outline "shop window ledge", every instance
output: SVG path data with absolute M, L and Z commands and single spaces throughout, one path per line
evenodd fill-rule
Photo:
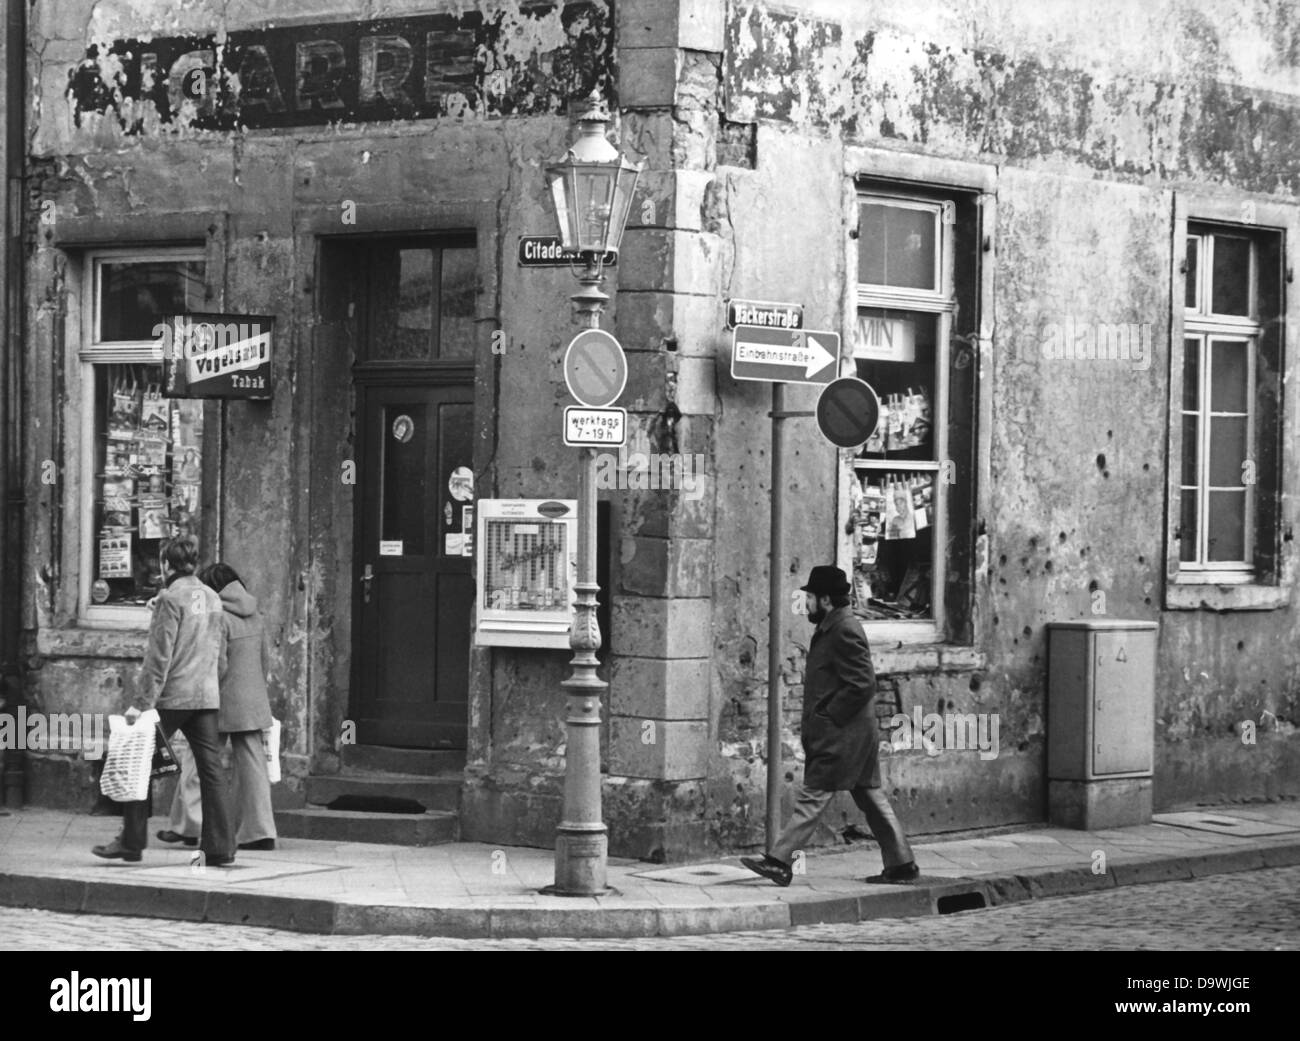
M 1166 609 L 1229 611 L 1272 610 L 1288 607 L 1292 596 L 1288 587 L 1253 584 L 1238 584 L 1228 585 L 1180 581 L 1168 583 L 1166 590 Z
M 45 628 L 38 630 L 36 641 L 38 655 L 51 658 L 78 657 L 120 659 L 143 659 L 147 646 L 148 634 L 146 630 L 82 628 L 52 629 Z
M 872 646 L 873 664 L 877 675 L 908 674 L 912 673 L 980 671 L 987 667 L 987 656 L 975 647 L 951 644 L 906 644 L 902 646 Z

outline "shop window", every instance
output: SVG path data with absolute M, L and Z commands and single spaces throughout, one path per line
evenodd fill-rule
M 1278 491 L 1277 445 L 1280 437 L 1280 235 L 1263 231 L 1192 223 L 1188 227 L 1184 299 L 1178 474 L 1178 522 L 1175 532 L 1178 581 L 1228 583 L 1272 580 Z
M 860 194 L 857 236 L 857 304 L 852 339 L 856 374 L 876 391 L 882 407 L 877 433 L 853 457 L 848 498 L 854 609 L 869 629 L 888 627 L 906 639 L 969 639 L 973 476 L 974 331 L 977 292 L 974 248 L 978 227 L 978 207 L 969 196 L 906 192 L 895 194 L 883 191 Z
M 82 440 L 83 464 L 81 615 L 138 623 L 147 619 L 142 609 L 161 587 L 159 553 L 164 540 L 184 533 L 203 537 L 203 401 L 164 398 L 158 327 L 163 315 L 205 310 L 204 263 L 201 251 L 156 251 L 148 254 L 98 253 L 87 256 L 88 288 L 81 359 L 84 402 Z

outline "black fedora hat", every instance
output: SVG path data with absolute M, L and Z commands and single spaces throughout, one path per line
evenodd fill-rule
M 819 565 L 813 567 L 807 584 L 799 588 L 816 596 L 829 595 L 839 595 L 848 593 L 851 587 L 849 582 L 843 570 L 837 567 L 829 565 Z

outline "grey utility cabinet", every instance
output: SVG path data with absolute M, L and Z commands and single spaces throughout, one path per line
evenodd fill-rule
M 1047 725 L 1047 759 L 1049 819 L 1054 824 L 1090 830 L 1150 822 L 1151 817 L 1154 744 L 1155 670 L 1157 623 L 1137 620 L 1084 620 L 1049 623 Z

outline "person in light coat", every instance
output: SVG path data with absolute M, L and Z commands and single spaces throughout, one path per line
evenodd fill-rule
M 277 836 L 272 804 L 264 731 L 273 723 L 265 677 L 269 674 L 269 654 L 263 620 L 256 599 L 248 592 L 235 570 L 225 563 L 215 563 L 199 571 L 199 579 L 220 596 L 226 641 L 224 654 L 219 664 L 220 692 L 219 732 L 231 742 L 234 773 L 232 799 L 238 849 L 274 850 Z M 201 826 L 197 772 L 183 768 L 173 801 L 169 830 L 158 834 L 163 841 L 192 843 Z
M 200 847 L 209 866 L 227 866 L 235 860 L 235 845 L 230 826 L 225 775 L 221 768 L 218 744 L 219 663 L 225 655 L 225 634 L 220 597 L 195 577 L 198 555 L 197 541 L 190 535 L 164 542 L 159 558 L 165 587 L 156 597 L 138 694 L 132 699 L 127 717 L 156 706 L 163 731 L 169 738 L 178 729 L 186 736 L 194 755 L 201 794 L 203 820 Z M 91 849 L 96 856 L 138 863 L 147 842 L 147 800 L 123 802 L 123 831 L 111 842 Z

